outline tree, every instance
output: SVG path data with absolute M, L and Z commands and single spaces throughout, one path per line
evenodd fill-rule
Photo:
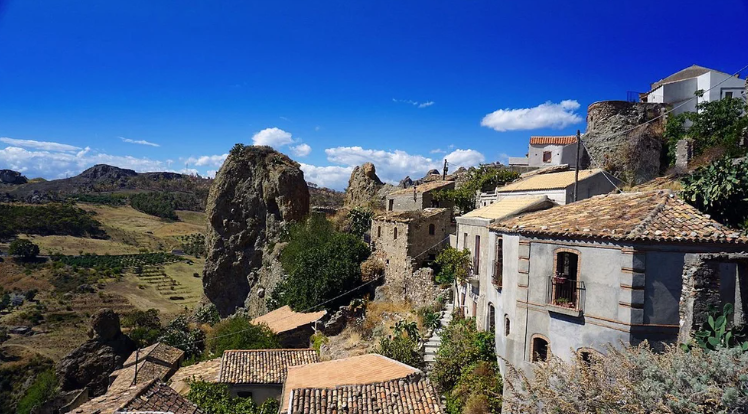
M 437 388 L 444 392 L 451 391 L 459 381 L 464 369 L 479 361 L 496 362 L 494 346 L 494 333 L 487 331 L 477 331 L 474 318 L 465 318 L 455 314 L 453 320 L 441 333 L 442 341 L 436 357 L 431 377 Z
M 52 399 L 58 393 L 58 382 L 54 370 L 48 370 L 40 373 L 36 378 L 32 384 L 26 391 L 24 395 L 20 400 L 16 412 L 20 414 L 27 414 L 38 411 L 43 404 Z
M 38 246 L 30 241 L 25 239 L 17 239 L 10 243 L 9 250 L 9 254 L 15 256 L 21 256 L 25 260 L 32 260 L 36 258 L 40 252 L 40 250 Z
M 369 209 L 359 207 L 355 207 L 349 211 L 347 218 L 348 226 L 350 233 L 359 237 L 363 237 L 364 234 L 370 230 L 373 216 L 373 212 Z
M 437 200 L 445 200 L 452 201 L 459 209 L 462 215 L 476 208 L 477 193 L 481 191 L 490 191 L 497 187 L 505 184 L 518 178 L 520 174 L 503 168 L 499 168 L 484 166 L 478 168 L 470 171 L 468 180 L 458 188 L 443 190 L 435 192 L 434 197 Z
M 744 228 L 748 225 L 748 181 L 748 161 L 744 160 L 738 161 L 725 157 L 697 170 L 690 175 L 682 178 L 683 186 L 682 197 L 687 202 L 716 220 L 729 226 Z
M 206 353 L 208 357 L 218 356 L 222 355 L 225 350 L 236 349 L 271 349 L 280 348 L 280 343 L 278 337 L 267 325 L 261 324 L 257 325 L 252 323 L 247 319 L 239 316 L 227 319 L 216 324 L 213 330 L 209 335 L 207 339 Z
M 675 146 L 678 140 L 688 138 L 693 142 L 693 155 L 699 155 L 709 148 L 717 146 L 723 146 L 729 156 L 745 153 L 745 149 L 740 147 L 740 140 L 748 126 L 748 118 L 743 114 L 747 108 L 743 99 L 733 98 L 725 98 L 715 101 L 697 103 L 697 112 L 687 112 L 669 117 L 665 130 L 664 135 L 668 148 L 668 157 L 671 165 L 674 161 Z M 690 121 L 691 125 L 687 126 Z
M 331 308 L 350 302 L 351 294 L 337 298 L 341 293 L 361 285 L 361 264 L 370 254 L 369 248 L 356 236 L 335 231 L 331 223 L 319 215 L 312 215 L 306 221 L 294 224 L 291 228 L 288 237 L 288 243 L 281 254 L 280 262 L 289 276 L 278 284 L 269 301 L 269 307 L 274 308 L 286 305 L 297 311 L 307 310 L 327 301 L 325 306 Z
M 184 315 L 180 315 L 169 323 L 164 329 L 161 336 L 158 339 L 159 342 L 176 347 L 184 351 L 187 359 L 198 357 L 204 348 L 205 336 L 204 332 L 199 329 L 195 329 L 191 328 L 187 319 Z
M 461 251 L 450 246 L 440 252 L 437 256 L 435 262 L 438 266 L 438 270 L 434 280 L 440 284 L 447 284 L 452 283 L 455 279 L 461 282 L 468 277 L 471 266 L 471 254 L 469 250 L 465 249 Z
M 421 339 L 416 322 L 411 322 L 400 321 L 394 326 L 394 336 L 385 337 L 380 340 L 380 344 L 376 352 L 387 357 L 417 368 L 422 368 L 424 361 L 423 357 L 420 352 L 419 344 Z
M 226 384 L 204 382 L 202 381 L 195 381 L 190 383 L 190 390 L 186 397 L 187 399 L 195 404 L 204 412 L 212 414 L 276 414 L 280 409 L 278 401 L 271 398 L 258 407 L 250 398 L 231 397 L 228 388 Z
M 448 414 L 468 414 L 497 413 L 501 412 L 503 385 L 501 376 L 496 361 L 478 361 L 463 370 L 454 388 L 446 396 L 446 406 Z

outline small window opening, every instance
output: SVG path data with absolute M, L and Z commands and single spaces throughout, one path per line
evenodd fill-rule
M 541 337 L 535 337 L 532 341 L 532 362 L 546 361 L 548 357 L 549 346 L 548 341 Z
M 429 228 L 428 229 L 429 235 L 435 235 L 435 225 L 433 224 L 429 224 Z
M 508 316 L 509 315 L 505 315 L 504 320 L 504 336 L 509 336 L 510 334 L 510 320 Z
M 550 163 L 551 161 L 552 155 L 551 151 L 544 151 L 543 154 L 543 163 Z
M 394 235 L 393 239 L 395 239 L 396 240 L 398 236 L 398 229 L 396 228 L 394 228 Z

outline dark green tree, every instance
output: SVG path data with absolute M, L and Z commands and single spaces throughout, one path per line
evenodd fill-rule
M 370 230 L 373 216 L 373 212 L 369 209 L 357 207 L 350 210 L 347 216 L 347 226 L 351 234 L 361 237 Z
M 25 260 L 33 260 L 39 255 L 40 251 L 39 247 L 37 245 L 26 239 L 17 239 L 10 243 L 9 250 L 9 255 L 21 257 Z
M 520 174 L 503 168 L 499 168 L 484 166 L 478 168 L 470 171 L 468 180 L 458 188 L 454 189 L 442 190 L 435 193 L 435 199 L 451 201 L 457 206 L 462 214 L 464 214 L 475 209 L 477 192 L 482 191 L 490 191 L 497 187 L 505 184 L 518 178 Z
M 236 349 L 271 349 L 280 348 L 280 343 L 278 337 L 267 325 L 261 324 L 253 324 L 247 319 L 239 316 L 226 319 L 217 324 L 207 338 L 206 353 L 209 353 L 208 357 L 221 356 L 225 350 Z
M 469 250 L 465 249 L 461 251 L 450 246 L 440 252 L 437 256 L 435 262 L 438 268 L 437 273 L 435 277 L 435 281 L 440 284 L 447 284 L 452 283 L 455 279 L 461 282 L 465 280 L 469 274 L 471 266 L 471 255 Z
M 735 160 L 725 157 L 697 170 L 692 174 L 682 179 L 683 187 L 682 196 L 684 200 L 721 223 L 738 228 L 745 228 L 748 224 L 748 160 Z
M 206 413 L 215 414 L 275 414 L 279 412 L 280 408 L 278 401 L 271 398 L 258 407 L 250 398 L 231 397 L 227 385 L 200 381 L 190 382 L 190 390 L 186 397 L 190 401 L 197 405 L 200 409 Z
M 356 236 L 335 231 L 331 223 L 319 215 L 312 215 L 306 221 L 293 225 L 290 230 L 287 245 L 280 256 L 281 263 L 288 276 L 275 289 L 269 302 L 272 308 L 288 305 L 294 310 L 301 311 L 310 309 L 322 302 L 332 301 L 325 306 L 331 308 L 350 302 L 352 294 L 337 298 L 341 293 L 361 285 L 361 264 L 370 254 L 369 248 Z

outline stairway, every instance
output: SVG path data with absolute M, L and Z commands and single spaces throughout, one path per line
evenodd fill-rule
M 437 352 L 441 344 L 441 337 L 440 335 L 444 327 L 445 327 L 452 321 L 453 305 L 452 303 L 446 303 L 440 320 L 441 324 L 440 328 L 436 329 L 433 334 L 424 345 L 424 360 L 426 363 L 426 372 L 430 372 L 435 361 Z

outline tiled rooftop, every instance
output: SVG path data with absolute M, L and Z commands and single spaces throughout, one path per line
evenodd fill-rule
M 683 80 L 697 77 L 714 70 L 704 67 L 697 65 L 692 65 L 656 82 L 651 85 L 651 89 L 652 91 L 656 89 L 664 84 L 681 81 Z
M 290 405 L 292 414 L 354 413 L 365 414 L 441 414 L 440 397 L 427 379 L 404 379 L 361 385 L 348 385 L 332 388 L 307 388 L 294 390 Z
M 400 211 L 390 211 L 377 215 L 374 220 L 398 222 L 407 223 L 430 218 L 449 211 L 445 208 L 426 208 L 422 210 Z
M 530 145 L 566 145 L 573 144 L 577 142 L 577 137 L 573 135 L 571 136 L 531 136 L 530 141 Z
M 317 352 L 312 349 L 266 349 L 264 350 L 229 350 L 224 352 L 219 373 L 219 382 L 234 384 L 281 384 L 285 381 L 288 367 L 316 363 L 319 359 Z
M 140 361 L 148 359 L 155 361 L 160 361 L 166 365 L 172 366 L 177 364 L 184 355 L 183 351 L 177 348 L 159 342 L 157 343 L 142 349 L 137 352 L 133 352 L 122 366 L 126 367 L 135 363 L 136 358 Z
M 412 194 L 414 191 L 418 193 L 424 193 L 429 191 L 441 189 L 449 186 L 454 185 L 454 181 L 437 180 L 431 181 L 408 188 L 403 189 L 395 191 L 389 194 L 390 195 Z
M 170 386 L 179 393 L 183 395 L 189 391 L 189 382 L 193 381 L 218 382 L 218 380 L 221 364 L 221 357 L 180 368 L 170 379 Z
M 505 192 L 527 191 L 542 190 L 560 189 L 568 187 L 574 184 L 575 176 L 575 171 L 566 171 L 562 172 L 535 175 L 509 184 L 495 190 L 500 193 Z M 589 170 L 579 170 L 579 181 L 592 177 L 597 174 L 603 174 L 602 170 L 598 169 L 593 169 Z
M 508 197 L 478 209 L 471 211 L 460 217 L 473 218 L 481 218 L 493 220 L 498 220 L 510 217 L 526 211 L 531 211 L 546 207 L 552 207 L 552 202 L 545 196 L 529 196 L 525 197 Z
M 152 380 L 147 382 L 126 388 L 121 390 L 111 391 L 104 395 L 93 399 L 74 409 L 70 412 L 74 414 L 110 414 L 136 411 L 140 412 L 145 411 L 179 414 L 201 414 L 202 412 L 193 404 L 182 397 L 170 388 L 156 380 Z
M 292 330 L 302 326 L 310 324 L 325 316 L 326 310 L 308 313 L 295 312 L 288 306 L 284 306 L 252 320 L 252 324 L 258 324 L 265 323 L 274 333 L 280 333 Z
M 654 191 L 603 195 L 543 211 L 534 212 L 500 222 L 490 227 L 495 230 L 531 235 L 541 235 L 586 238 L 598 238 L 616 240 L 643 240 L 681 242 L 732 243 L 744 244 L 748 243 L 748 238 L 738 232 L 715 221 L 680 199 L 671 190 L 659 190 Z
M 160 380 L 165 380 L 167 375 L 172 368 L 149 361 L 140 361 L 137 365 L 137 377 L 136 374 L 136 365 L 132 365 L 114 372 L 109 377 L 116 377 L 109 387 L 108 392 L 118 390 L 126 389 L 132 385 L 145 383 L 155 379 Z
M 288 368 L 288 376 L 285 382 L 282 409 L 287 409 L 291 390 L 309 388 L 332 388 L 344 385 L 362 385 L 401 379 L 411 376 L 422 374 L 420 370 L 378 354 L 368 354 L 364 355 L 300 366 L 296 366 Z

